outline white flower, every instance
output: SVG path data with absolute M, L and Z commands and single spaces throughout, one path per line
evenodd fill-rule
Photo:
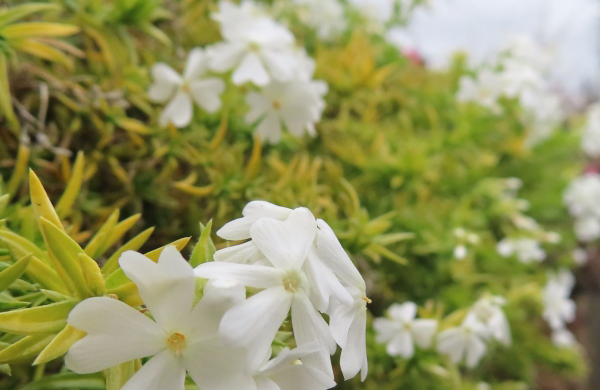
M 373 28 L 378 29 L 382 28 L 384 24 L 390 21 L 394 13 L 394 7 L 396 0 L 350 0 L 348 3 L 362 15 Z
M 189 53 L 184 72 L 181 76 L 169 66 L 163 63 L 157 63 L 152 68 L 152 74 L 154 82 L 150 87 L 149 92 L 150 99 L 159 103 L 169 102 L 161 114 L 159 120 L 161 127 L 171 123 L 178 128 L 186 126 L 191 122 L 193 111 L 193 101 L 207 112 L 214 113 L 221 108 L 220 96 L 225 88 L 225 83 L 220 78 L 203 78 L 206 72 L 206 55 L 202 49 L 196 48 Z
M 453 252 L 453 256 L 458 260 L 462 260 L 466 257 L 468 253 L 467 248 L 465 245 L 458 245 L 454 248 Z
M 503 80 L 495 72 L 485 69 L 478 73 L 476 80 L 469 76 L 463 76 L 459 81 L 459 89 L 456 97 L 459 102 L 474 102 L 482 106 L 490 109 L 493 113 L 498 114 L 503 110 L 498 102 L 503 84 Z
M 546 255 L 545 251 L 541 248 L 540 244 L 537 240 L 530 238 L 516 238 L 518 239 L 505 238 L 498 243 L 496 248 L 498 253 L 502 256 L 505 257 L 516 255 L 520 262 L 527 264 L 533 262 L 540 262 L 545 259 Z
M 416 43 L 414 39 L 404 26 L 396 26 L 389 29 L 385 36 L 386 41 L 395 47 L 399 50 L 404 53 L 408 53 L 417 51 L 417 47 Z
M 573 180 L 565 192 L 563 196 L 564 203 L 568 208 L 571 215 L 577 217 L 600 217 L 600 203 L 597 201 L 600 197 L 600 175 L 595 173 L 588 173 Z
M 594 158 L 600 157 L 600 104 L 596 103 L 588 109 L 587 120 L 581 142 L 581 147 L 589 157 Z
M 491 390 L 491 386 L 488 383 L 484 382 L 479 382 L 477 385 L 477 386 L 476 390 Z
M 510 326 L 502 308 L 506 301 L 503 297 L 497 296 L 487 296 L 478 300 L 471 309 L 470 314 L 487 327 L 487 333 L 492 337 L 505 345 L 510 345 L 512 337 L 511 338 Z
M 576 219 L 574 225 L 574 230 L 577 236 L 581 241 L 588 242 L 593 241 L 600 237 L 600 219 L 595 216 L 591 216 L 587 217 L 581 217 Z
M 341 34 L 346 29 L 347 25 L 344 13 L 343 5 L 337 0 L 294 0 L 295 3 L 303 7 L 308 12 L 300 13 L 301 20 L 307 25 L 315 29 L 319 38 L 324 40 L 328 40 Z
M 587 251 L 581 248 L 578 248 L 574 250 L 572 254 L 574 263 L 579 266 L 583 266 L 587 264 L 588 260 L 588 256 Z
M 553 330 L 552 337 L 552 341 L 554 345 L 560 348 L 569 348 L 575 345 L 577 341 L 576 341 L 575 337 L 572 332 L 570 332 L 567 328 L 563 327 L 558 329 Z
M 290 311 L 296 344 L 301 346 L 315 341 L 321 348 L 320 352 L 305 357 L 303 363 L 322 370 L 332 378 L 333 374 L 329 355 L 335 352 L 336 344 L 326 323 L 313 304 L 312 299 L 328 304 L 330 298 L 329 294 L 334 292 L 349 305 L 352 301 L 350 296 L 333 275 L 327 275 L 322 268 L 316 273 L 310 268 L 319 266 L 319 260 L 314 258 L 313 244 L 317 233 L 316 221 L 308 209 L 299 208 L 290 212 L 288 218 L 284 221 L 268 218 L 260 218 L 250 226 L 250 233 L 253 243 L 268 260 L 272 266 L 219 261 L 202 264 L 195 269 L 196 276 L 209 279 L 218 278 L 227 278 L 247 286 L 263 290 L 230 309 L 224 316 L 220 326 L 220 334 L 231 345 L 243 347 L 256 352 L 249 360 L 251 368 L 261 362 L 255 359 L 266 355 L 278 330 Z
M 65 358 L 67 367 L 80 374 L 98 372 L 128 361 L 154 355 L 125 385 L 122 390 L 149 390 L 182 389 L 187 371 L 199 387 L 206 390 L 222 390 L 251 388 L 252 377 L 244 373 L 245 351 L 226 347 L 218 337 L 217 328 L 223 314 L 226 310 L 245 298 L 244 287 L 227 281 L 213 281 L 206 285 L 202 299 L 194 308 L 195 279 L 193 270 L 174 247 L 166 247 L 157 263 L 136 252 L 125 252 L 118 261 L 126 275 L 136 284 L 143 301 L 154 320 L 122 302 L 112 298 L 102 297 L 88 298 L 75 307 L 68 317 L 69 325 L 87 332 L 86 336 L 71 347 Z
M 256 390 L 323 390 L 331 388 L 336 385 L 334 381 L 322 372 L 314 368 L 299 363 L 298 359 L 305 357 L 318 351 L 319 347 L 315 344 L 308 344 L 292 350 L 285 348 L 273 360 L 268 360 L 270 353 L 266 357 L 265 361 L 255 372 L 253 376 L 256 386 Z
M 226 41 L 212 45 L 208 50 L 209 58 L 209 66 L 213 71 L 224 72 L 234 68 L 232 79 L 234 84 L 239 85 L 250 82 L 263 87 L 273 80 L 284 81 L 291 79 L 297 66 L 293 52 L 295 37 L 286 27 L 278 23 L 264 13 L 250 1 L 245 1 L 240 5 L 236 5 L 229 1 L 224 0 L 219 3 L 219 11 L 212 17 L 220 22 L 222 35 Z
M 468 315 L 459 327 L 451 328 L 443 331 L 438 335 L 437 348 L 438 352 L 448 355 L 453 363 L 457 364 L 465 358 L 468 369 L 477 366 L 487 349 L 486 345 L 484 341 L 487 333 L 484 325 L 473 316 Z
M 472 245 L 476 245 L 479 243 L 480 239 L 478 235 L 474 233 L 468 232 L 462 228 L 456 228 L 453 232 L 459 244 L 454 248 L 453 253 L 454 258 L 458 260 L 463 260 L 467 256 L 468 252 L 467 244 Z
M 292 211 L 291 209 L 275 205 L 265 201 L 250 201 L 244 208 L 242 212 L 243 217 L 234 220 L 226 224 L 220 229 L 217 231 L 217 235 L 223 239 L 235 241 L 244 240 L 251 238 L 250 231 L 251 226 L 261 218 L 270 218 L 282 221 L 286 220 Z
M 576 305 L 570 298 L 571 291 L 575 283 L 575 278 L 568 270 L 564 269 L 558 273 L 550 275 L 547 283 L 543 291 L 544 310 L 543 317 L 549 324 L 552 329 L 559 329 L 564 328 L 564 324 L 572 322 L 575 318 L 576 310 Z
M 401 356 L 406 359 L 411 358 L 414 354 L 414 343 L 424 349 L 430 348 L 433 337 L 437 329 L 437 321 L 430 319 L 415 319 L 417 307 L 413 302 L 407 302 L 403 304 L 394 304 L 390 306 L 388 314 L 391 319 L 383 318 L 374 319 L 373 326 L 377 333 L 376 340 L 380 343 L 387 343 L 386 349 L 388 354 L 392 356 Z
M 327 91 L 327 84 L 322 81 L 307 81 L 299 79 L 284 83 L 278 82 L 273 82 L 265 87 L 259 92 L 249 92 L 245 98 L 250 108 L 245 118 L 247 123 L 252 123 L 261 120 L 255 130 L 261 140 L 271 143 L 276 143 L 280 141 L 283 124 L 295 137 L 300 137 L 306 132 L 312 136 L 316 135 L 314 124 L 320 120 L 325 104 L 323 97 Z

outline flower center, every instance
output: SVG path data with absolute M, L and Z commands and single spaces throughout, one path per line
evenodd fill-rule
M 187 83 L 183 83 L 181 87 L 184 92 L 188 94 L 192 93 L 191 92 L 190 86 Z
M 302 281 L 300 276 L 297 272 L 293 271 L 289 273 L 283 278 L 283 285 L 286 291 L 293 293 L 297 292 L 299 290 Z
M 250 42 L 248 47 L 249 51 L 256 53 L 260 51 L 260 45 L 258 43 L 252 42 Z
M 372 302 L 372 300 L 365 296 L 366 297 L 364 297 L 361 299 L 367 303 L 367 304 L 371 304 Z
M 180 333 L 173 333 L 167 340 L 167 344 L 169 349 L 176 355 L 180 355 L 182 351 L 186 346 L 186 339 L 184 335 Z

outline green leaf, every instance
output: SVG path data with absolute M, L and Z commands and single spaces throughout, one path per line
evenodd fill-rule
M 62 390 L 70 389 L 85 390 L 106 390 L 106 385 L 103 377 L 100 373 L 81 375 L 82 374 L 67 373 L 65 374 L 60 374 L 45 376 L 36 381 L 30 383 L 21 388 L 20 390 L 51 390 L 55 389 Z
M 31 200 L 36 218 L 36 219 L 40 225 L 40 219 L 44 218 L 54 225 L 58 228 L 64 231 L 64 228 L 61 221 L 52 204 L 41 182 L 33 170 L 30 170 L 30 190 Z
M 16 300 L 5 300 L 0 298 L 0 312 L 5 312 L 13 310 L 21 309 L 30 305 L 30 303 Z
M 74 343 L 84 337 L 86 333 L 69 325 L 67 325 L 45 348 L 37 357 L 33 364 L 34 365 L 42 364 L 64 355 Z
M 206 227 L 200 222 L 200 228 L 201 234 L 199 240 L 192 253 L 189 261 L 193 268 L 200 264 L 211 261 L 216 250 L 213 242 L 210 236 L 212 228 L 212 220 L 210 220 Z
M 85 248 L 85 253 L 89 255 L 90 257 L 95 258 L 99 256 L 103 253 L 105 245 L 117 223 L 119 219 L 120 212 L 117 208 L 116 210 L 114 210 L 106 221 L 90 241 Z
M 83 180 L 85 161 L 84 154 L 80 151 L 77 156 L 70 179 L 64 192 L 56 207 L 57 214 L 61 217 L 68 215 L 75 200 L 80 191 Z
M 0 112 L 5 118 L 14 134 L 18 136 L 20 129 L 20 125 L 14 112 L 12 104 L 12 101 L 8 76 L 8 63 L 5 55 L 0 53 Z
M 106 381 L 106 390 L 120 390 L 136 371 L 136 364 L 135 360 L 133 361 L 126 362 L 116 366 L 112 367 L 105 371 Z
M 96 261 L 83 252 L 78 255 L 83 273 L 84 278 L 93 296 L 100 296 L 106 293 L 105 283 L 104 278 L 100 269 Z
M 53 334 L 43 334 L 37 335 L 27 336 L 14 343 L 10 346 L 0 351 L 0 364 L 16 362 L 32 358 L 37 355 L 40 351 L 44 349 L 47 344 L 54 338 Z
M 36 3 L 32 2 L 21 5 L 11 7 L 4 9 L 0 12 L 0 26 L 7 25 L 7 24 L 27 16 L 34 13 L 43 11 L 60 9 L 60 7 L 55 4 L 47 3 Z
M 154 231 L 153 227 L 142 232 L 132 239 L 125 244 L 114 253 L 106 262 L 103 266 L 102 270 L 104 274 L 110 274 L 119 268 L 118 261 L 122 253 L 126 251 L 131 250 L 137 251 L 145 244 Z
M 11 266 L 0 273 L 0 292 L 5 290 L 18 279 L 21 277 L 27 268 L 33 255 L 29 254 L 18 261 Z
M 65 327 L 68 315 L 78 302 L 74 300 L 68 300 L 47 305 L 1 313 L 0 314 L 0 331 L 13 334 L 22 334 L 26 335 L 43 334 L 58 332 Z

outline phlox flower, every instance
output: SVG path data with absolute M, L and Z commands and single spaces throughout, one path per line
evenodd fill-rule
M 468 76 L 463 76 L 459 81 L 459 88 L 456 97 L 459 102 L 474 102 L 491 110 L 493 113 L 498 114 L 502 112 L 502 109 L 498 102 L 498 100 L 501 95 L 503 82 L 497 73 L 489 69 L 485 69 L 480 71 L 476 78 Z
M 214 113 L 222 107 L 220 96 L 225 89 L 225 83 L 220 78 L 210 77 L 202 77 L 207 73 L 206 64 L 207 60 L 205 52 L 198 47 L 189 52 L 189 56 L 182 76 L 165 63 L 157 63 L 152 68 L 153 83 L 149 89 L 149 96 L 151 100 L 160 103 L 169 102 L 161 114 L 159 120 L 160 127 L 171 123 L 178 128 L 187 126 L 191 121 L 193 113 L 193 101 L 207 112 Z
M 439 333 L 437 341 L 437 348 L 438 352 L 448 355 L 452 362 L 456 364 L 465 359 L 468 368 L 473 368 L 477 366 L 487 349 L 484 339 L 487 337 L 486 327 L 472 315 L 468 315 L 459 327 L 447 329 Z
M 305 357 L 318 351 L 319 346 L 315 344 L 307 344 L 292 350 L 285 348 L 274 359 L 268 360 L 269 354 L 263 364 L 254 372 L 253 376 L 256 386 L 256 390 L 323 390 L 331 388 L 336 385 L 334 381 L 321 371 L 312 367 L 307 366 L 298 362 L 298 359 Z
M 597 201 L 600 197 L 600 175 L 596 173 L 588 173 L 573 180 L 563 194 L 563 200 L 569 211 L 572 216 L 584 218 L 590 216 L 600 217 L 600 203 Z
M 350 6 L 360 13 L 361 16 L 365 18 L 372 28 L 379 30 L 388 22 L 393 18 L 396 0 L 350 0 L 349 2 Z
M 474 316 L 478 320 L 487 327 L 487 333 L 493 338 L 505 345 L 510 345 L 512 339 L 510 330 L 510 326 L 502 308 L 502 306 L 506 304 L 506 300 L 502 297 L 498 296 L 487 296 L 478 300 L 473 306 L 469 314 Z
M 321 293 L 320 300 L 327 303 L 330 298 L 326 294 L 333 289 L 347 304 L 351 304 L 351 297 L 332 274 L 323 274 L 327 271 L 321 268 L 316 274 L 305 268 L 319 265 L 313 259 L 312 249 L 317 231 L 316 221 L 308 209 L 300 208 L 291 211 L 286 221 L 267 218 L 261 218 L 251 225 L 250 232 L 253 243 L 270 262 L 271 266 L 219 261 L 201 264 L 195 271 L 198 277 L 210 279 L 217 278 L 231 279 L 249 287 L 258 288 L 263 290 L 231 308 L 224 316 L 220 328 L 220 334 L 231 345 L 244 347 L 257 353 L 249 356 L 249 365 L 254 368 L 257 363 L 256 356 L 262 357 L 267 353 L 278 330 L 290 311 L 295 340 L 299 346 L 315 342 L 321 347 L 320 352 L 304 357 L 303 363 L 322 370 L 331 377 L 333 376 L 329 355 L 335 352 L 336 344 L 326 323 L 311 301 L 312 295 Z M 320 283 L 331 283 L 331 285 L 317 285 Z
M 575 345 L 577 342 L 573 333 L 566 328 L 567 327 L 564 327 L 553 330 L 552 335 L 552 341 L 554 345 L 560 348 L 569 348 Z
M 221 24 L 221 33 L 225 41 L 209 46 L 209 66 L 213 71 L 224 72 L 234 68 L 232 78 L 233 84 L 240 85 L 250 81 L 259 86 L 265 86 L 273 80 L 284 81 L 291 79 L 296 69 L 296 63 L 293 49 L 295 40 L 293 34 L 284 26 L 274 20 L 263 12 L 251 1 L 247 0 L 240 5 L 224 0 L 219 2 L 219 11 L 212 16 Z
M 287 82 L 279 82 L 275 81 L 266 86 L 260 91 L 251 91 L 246 96 L 246 102 L 250 106 L 250 110 L 246 115 L 245 119 L 248 124 L 258 122 L 255 132 L 263 142 L 276 143 L 280 141 L 283 126 L 296 137 L 302 137 L 305 132 L 312 136 L 317 136 L 314 124 L 320 120 L 325 104 L 323 97 L 329 88 L 325 82 L 318 80 L 293 79 Z
M 407 302 L 403 304 L 395 304 L 391 305 L 388 311 L 389 318 L 378 318 L 374 320 L 373 326 L 377 333 L 376 340 L 380 343 L 387 343 L 386 351 L 390 356 L 401 356 L 406 359 L 411 358 L 414 354 L 414 344 L 416 344 L 421 348 L 426 349 L 430 347 L 432 342 L 433 337 L 437 329 L 437 321 L 430 319 L 415 319 L 417 307 L 413 302 Z
M 121 390 L 183 390 L 187 371 L 198 386 L 204 390 L 251 389 L 253 384 L 252 376 L 244 374 L 246 357 L 244 350 L 230 348 L 223 344 L 218 335 L 218 325 L 225 311 L 246 298 L 243 286 L 228 281 L 216 280 L 206 284 L 202 300 L 194 307 L 195 279 L 193 270 L 174 247 L 169 246 L 164 249 L 157 263 L 136 252 L 130 251 L 124 253 L 119 261 L 124 272 L 136 285 L 142 299 L 153 319 L 120 301 L 109 297 L 95 297 L 84 300 L 73 309 L 68 318 L 69 325 L 87 332 L 86 336 L 71 347 L 64 360 L 68 368 L 80 374 L 98 372 L 132 360 L 154 355 L 125 385 Z
M 574 276 L 568 270 L 564 269 L 555 274 L 550 274 L 548 281 L 543 290 L 543 296 L 544 308 L 543 317 L 549 324 L 552 329 L 560 329 L 565 327 L 565 324 L 572 322 L 575 318 L 576 312 L 576 307 L 575 302 L 570 299 L 571 292 L 575 282 Z
M 478 234 L 468 232 L 462 228 L 456 228 L 453 233 L 456 238 L 459 244 L 454 248 L 453 253 L 454 258 L 458 260 L 463 260 L 468 254 L 468 245 L 477 245 L 480 240 Z
M 496 249 L 499 254 L 504 257 L 516 256 L 520 262 L 527 264 L 534 262 L 542 262 L 546 257 L 546 253 L 541 247 L 539 241 L 532 238 L 505 238 L 498 243 Z
M 584 242 L 588 242 L 593 241 L 600 237 L 600 219 L 595 216 L 589 216 L 585 217 L 576 218 L 574 224 L 574 230 L 576 235 L 578 239 Z
M 324 40 L 329 40 L 341 34 L 346 29 L 347 25 L 344 13 L 344 8 L 342 4 L 339 0 L 294 0 L 294 2 L 307 12 L 300 12 L 300 18 L 305 24 L 315 29 L 318 37 Z

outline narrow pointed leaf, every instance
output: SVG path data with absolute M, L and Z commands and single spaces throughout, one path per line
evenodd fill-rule
M 64 328 L 68 315 L 78 302 L 74 300 L 70 300 L 32 308 L 16 310 L 4 313 L 0 313 L 0 331 L 13 334 L 22 334 L 26 335 L 39 334 L 44 334 L 58 332 Z
M 18 279 L 20 278 L 27 268 L 33 255 L 29 254 L 18 261 L 0 273 L 0 292 L 5 290 Z
M 90 241 L 85 248 L 85 253 L 93 258 L 97 258 L 102 254 L 104 246 L 110 235 L 117 224 L 119 218 L 120 212 L 118 209 L 114 210 L 106 221 Z
M 84 253 L 79 253 L 78 255 L 80 263 L 84 278 L 90 291 L 92 295 L 97 296 L 104 295 L 106 291 L 104 278 L 100 269 L 96 261 Z
M 7 39 L 25 38 L 45 36 L 60 37 L 70 36 L 79 32 L 79 28 L 76 26 L 65 24 L 41 22 L 28 22 L 26 23 L 22 23 L 10 25 L 5 27 L 0 30 L 0 34 Z
M 80 191 L 83 180 L 85 161 L 84 154 L 80 151 L 77 156 L 72 172 L 71 177 L 63 194 L 56 206 L 56 212 L 61 217 L 68 215 L 75 200 Z
M 30 150 L 27 146 L 21 145 L 18 152 L 17 157 L 16 163 L 10 180 L 8 183 L 7 188 L 8 193 L 12 196 L 16 193 L 24 177 L 26 172 L 29 165 Z
M 20 390 L 65 390 L 69 389 L 86 390 L 105 390 L 106 388 L 105 381 L 101 373 L 84 375 L 71 373 L 59 374 L 50 376 L 46 376 L 36 381 L 30 383 L 21 388 Z
M 34 365 L 42 364 L 57 358 L 66 354 L 69 348 L 77 341 L 84 337 L 86 333 L 69 325 L 68 325 L 60 332 L 56 336 L 37 357 L 33 364 Z
M 110 274 L 116 270 L 119 266 L 118 264 L 118 260 L 122 253 L 128 250 L 132 250 L 136 251 L 144 245 L 152 234 L 154 230 L 153 226 L 152 228 L 147 229 L 129 241 L 116 251 L 106 262 L 103 266 L 102 270 L 104 274 Z
M 11 7 L 0 11 L 0 26 L 2 26 L 17 20 L 25 17 L 31 14 L 38 12 L 50 10 L 56 10 L 61 8 L 55 4 L 47 3 L 32 3 L 34 2 L 21 5 Z
M 53 47 L 32 38 L 25 38 L 23 39 L 19 39 L 12 42 L 12 46 L 15 50 L 32 55 L 45 60 L 61 63 L 71 71 L 73 68 L 73 63 L 70 57 L 59 50 Z
M 208 261 L 211 261 L 216 250 L 213 242 L 210 236 L 212 228 L 212 220 L 210 220 L 205 228 L 201 223 L 200 226 L 201 234 L 198 242 L 193 251 L 189 261 L 193 268 L 199 265 Z
M 16 342 L 10 346 L 0 351 L 0 364 L 16 362 L 32 358 L 45 348 L 46 345 L 54 338 L 53 334 L 42 334 L 38 335 L 27 336 Z
M 30 185 L 31 199 L 38 224 L 40 223 L 39 220 L 43 217 L 60 229 L 64 231 L 64 228 L 61 221 L 52 204 L 41 182 L 33 170 L 30 170 Z
M 14 111 L 12 103 L 8 73 L 8 64 L 6 56 L 0 53 L 0 112 L 5 118 L 14 134 L 18 136 L 20 126 Z

